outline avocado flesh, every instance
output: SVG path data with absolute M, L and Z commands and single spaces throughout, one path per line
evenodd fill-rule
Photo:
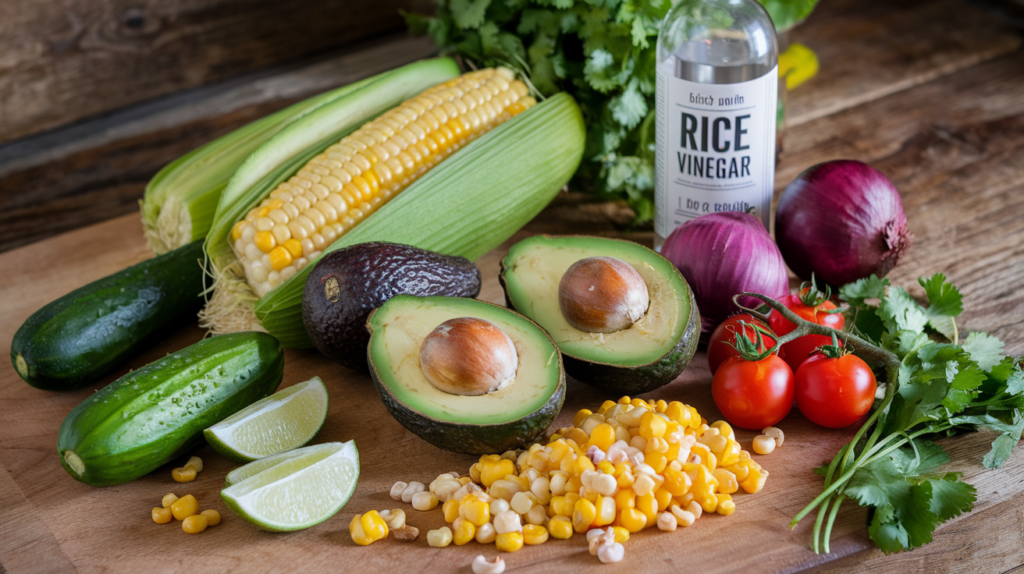
M 432 420 L 471 425 L 494 425 L 519 421 L 545 408 L 563 386 L 560 360 L 556 347 L 532 322 L 508 310 L 478 301 L 458 298 L 396 296 L 371 315 L 368 325 L 372 333 L 368 354 L 375 378 L 407 409 Z M 421 372 L 419 357 L 420 346 L 427 335 L 442 322 L 459 317 L 474 317 L 489 321 L 503 330 L 513 342 L 520 358 L 515 379 L 503 389 L 486 395 L 464 396 L 449 394 L 436 389 Z
M 593 237 L 538 237 L 524 240 L 514 246 L 505 260 L 504 279 L 508 296 L 513 306 L 542 326 L 565 354 L 586 360 L 629 367 L 646 365 L 657 361 L 674 347 L 684 333 L 690 313 L 689 297 L 680 295 L 688 293 L 688 288 L 671 263 L 650 250 L 629 242 Z M 566 270 L 577 261 L 592 256 L 611 256 L 622 260 L 638 271 L 648 288 L 650 303 L 647 314 L 629 328 L 613 333 L 590 333 L 571 327 L 560 311 L 558 298 L 559 283 Z

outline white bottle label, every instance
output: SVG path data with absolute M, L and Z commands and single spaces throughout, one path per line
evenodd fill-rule
M 709 84 L 693 82 L 674 76 L 673 57 L 658 65 L 656 94 L 655 232 L 665 238 L 678 226 L 707 213 L 730 211 L 746 211 L 753 206 L 768 230 L 774 179 L 778 76 L 776 68 L 754 80 L 730 84 Z

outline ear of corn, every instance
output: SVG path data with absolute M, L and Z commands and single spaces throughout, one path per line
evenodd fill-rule
M 287 126 L 319 107 L 367 84 L 377 78 L 369 78 L 306 99 L 222 136 L 195 149 L 162 168 L 147 185 L 140 207 L 146 240 L 156 254 L 161 254 L 205 237 L 212 224 L 221 193 L 236 170 L 253 151 Z
M 554 96 L 490 131 L 435 167 L 371 216 L 323 250 L 321 255 L 353 244 L 371 241 L 388 241 L 407 244 L 442 253 L 475 259 L 499 245 L 539 213 L 568 181 L 579 165 L 584 149 L 585 129 L 579 108 L 570 96 L 563 93 Z M 257 302 L 254 310 L 263 327 L 288 347 L 311 346 L 301 319 L 301 298 L 306 277 L 315 260 Z
M 461 147 L 535 104 L 524 83 L 514 80 L 511 71 L 501 69 L 483 69 L 436 86 L 388 111 L 317 155 L 286 182 L 282 183 L 232 228 L 231 237 L 235 255 L 242 265 L 249 284 L 258 297 L 262 297 L 300 270 L 328 245 L 357 225 L 425 173 Z
M 270 174 L 289 164 L 294 165 L 296 156 L 310 153 L 314 155 L 371 119 L 428 88 L 456 77 L 460 74 L 456 63 L 448 57 L 416 62 L 382 75 L 359 88 L 320 107 L 285 128 L 250 155 L 234 174 L 221 195 L 214 221 L 206 242 L 206 250 L 216 269 L 221 270 L 234 263 L 234 256 L 231 249 L 230 232 L 235 225 L 249 210 L 266 197 L 266 193 L 258 189 Z

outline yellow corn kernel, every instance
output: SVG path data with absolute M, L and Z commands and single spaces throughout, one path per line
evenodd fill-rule
M 736 492 L 739 488 L 739 484 L 735 474 L 722 468 L 718 468 L 713 473 L 713 475 L 719 483 L 716 492 L 724 494 L 731 494 Z
M 573 533 L 573 528 L 571 520 L 565 516 L 558 515 L 551 518 L 548 524 L 548 528 L 551 537 L 558 539 L 569 539 Z
M 579 492 L 582 485 L 580 477 L 578 476 L 571 476 L 566 483 L 565 489 L 567 493 Z
M 589 440 L 589 436 L 585 432 L 578 428 L 574 428 L 568 433 L 567 438 L 573 441 L 578 444 L 585 444 Z
M 594 465 L 588 457 L 584 456 L 575 459 L 573 466 L 573 474 L 578 477 L 582 475 L 585 471 L 594 471 L 595 469 Z
M 615 472 L 615 467 L 612 463 L 607 460 L 604 460 L 596 465 L 596 470 L 597 470 L 606 474 L 610 474 L 614 476 Z
M 717 462 L 718 466 L 730 466 L 737 463 L 740 459 L 741 447 L 739 443 L 732 439 L 727 439 L 727 443 L 723 451 L 719 456 Z
M 642 407 L 650 409 L 650 404 L 642 399 L 638 398 L 634 398 L 628 403 L 635 408 Z
M 502 459 L 498 461 L 489 462 L 481 468 L 480 483 L 486 488 L 490 487 L 493 483 L 504 478 L 508 475 L 516 475 L 515 463 L 507 459 Z
M 718 502 L 718 495 L 712 493 L 708 493 L 702 500 L 698 501 L 704 512 L 709 513 L 713 513 L 717 510 Z
M 671 503 L 673 496 L 669 491 L 663 488 L 660 488 L 654 492 L 654 497 L 657 504 L 657 508 L 659 512 L 665 511 Z
M 655 437 L 662 437 L 666 430 L 667 425 L 665 419 L 653 412 L 648 412 L 642 416 L 640 426 L 640 435 L 649 440 Z
M 607 400 L 599 407 L 598 414 L 604 414 L 610 409 L 614 407 L 617 403 L 613 401 Z M 573 425 L 578 427 L 578 424 Z
M 646 526 L 654 526 L 656 523 L 656 517 L 658 510 L 658 504 L 654 497 L 653 493 L 649 493 L 644 495 L 636 497 L 636 509 L 644 514 L 646 518 Z
M 489 504 L 479 499 L 473 495 L 468 495 L 462 499 L 459 508 L 459 516 L 478 527 L 490 521 L 490 517 Z
M 495 542 L 497 550 L 505 552 L 515 552 L 521 549 L 524 543 L 524 537 L 522 533 L 516 532 L 511 532 L 497 535 Z
M 692 429 L 698 429 L 702 423 L 702 419 L 698 412 L 696 408 L 692 406 L 688 406 L 690 413 L 690 419 L 689 424 Z
M 633 400 L 628 396 L 623 396 L 616 402 L 619 404 L 631 404 L 631 400 Z
M 656 473 L 662 473 L 667 465 L 668 463 L 668 459 L 664 453 L 655 451 L 645 456 L 645 463 L 652 467 Z
M 475 525 L 467 520 L 460 518 L 455 521 L 453 525 L 453 542 L 459 546 L 463 545 L 474 539 L 476 535 L 476 525 Z
M 173 503 L 179 499 L 174 493 L 169 493 L 163 497 L 162 502 L 162 507 L 169 508 Z
M 373 510 L 361 515 L 358 514 L 353 517 L 349 527 L 351 537 L 356 544 L 364 546 L 368 545 L 375 541 L 385 538 L 388 533 L 388 526 L 384 520 L 377 511 Z
M 260 231 L 255 234 L 254 239 L 254 243 L 263 253 L 269 253 L 277 244 L 276 239 L 270 231 Z
M 618 491 L 614 496 L 616 507 L 619 511 L 626 508 L 634 508 L 636 496 L 633 490 L 629 488 L 625 488 Z
M 618 519 L 619 525 L 627 530 L 630 534 L 638 532 L 646 526 L 647 518 L 644 513 L 635 508 L 626 508 L 621 511 Z
M 247 222 L 245 220 L 241 220 L 234 225 L 232 229 L 232 239 L 237 240 L 241 238 L 243 230 L 246 226 Z
M 597 510 L 594 504 L 588 500 L 584 499 L 580 499 L 575 503 L 572 518 L 573 527 L 576 532 L 585 533 L 591 526 L 594 522 L 597 515 Z
M 665 481 L 660 489 L 670 493 L 673 496 L 681 496 L 687 493 L 691 485 L 689 477 L 685 472 L 671 468 L 667 468 L 664 473 Z
M 621 526 L 612 526 L 615 542 L 622 543 L 626 542 L 630 537 L 629 531 L 625 528 Z
M 269 257 L 271 266 L 275 271 L 279 271 L 292 264 L 293 258 L 290 252 L 286 249 L 280 246 L 278 246 L 269 252 Z
M 697 443 L 691 447 L 691 453 L 698 455 L 701 459 L 701 465 L 707 467 L 711 472 L 717 468 L 717 458 L 704 444 Z
M 549 532 L 544 526 L 540 525 L 526 524 L 528 525 L 523 526 L 523 533 L 522 531 L 523 542 L 528 545 L 536 545 L 541 544 L 547 541 L 549 536 Z
M 297 259 L 303 255 L 303 248 L 301 242 L 295 239 L 288 239 L 280 245 L 291 255 L 293 259 Z
M 632 487 L 635 481 L 635 478 L 632 472 L 626 471 L 617 478 L 617 486 L 621 489 L 628 489 Z
M 553 511 L 556 516 L 571 516 L 572 512 L 572 507 L 567 502 L 565 496 L 553 496 L 549 504 L 549 508 Z
M 208 521 L 206 517 L 200 514 L 185 517 L 182 523 L 182 528 L 184 532 L 191 534 L 197 534 L 206 530 L 208 526 Z
M 207 518 L 208 526 L 215 526 L 219 525 L 221 521 L 221 517 L 219 512 L 212 509 L 203 510 L 203 511 L 199 514 Z
M 590 410 L 586 409 L 582 409 L 574 416 L 573 427 L 579 427 L 585 419 L 593 414 Z
M 195 468 L 191 467 L 180 467 L 172 470 L 172 478 L 177 482 L 189 482 L 194 480 L 197 474 Z
M 746 492 L 752 494 L 758 492 L 764 485 L 769 472 L 763 469 L 756 470 L 758 471 L 751 470 L 746 479 L 740 483 L 740 487 Z
M 612 524 L 616 517 L 616 499 L 611 496 L 599 496 L 595 504 L 596 513 L 593 525 L 599 527 L 606 526 Z
M 610 425 L 606 423 L 600 423 L 592 430 L 590 435 L 589 446 L 596 446 L 605 452 L 615 441 L 615 429 Z
M 452 524 L 460 516 L 460 501 L 451 498 L 443 504 L 442 509 L 445 521 Z
M 173 517 L 172 511 L 168 508 L 164 507 L 156 507 L 152 509 L 151 514 L 153 521 L 159 524 L 164 524 L 170 522 Z
M 175 519 L 181 521 L 188 517 L 198 513 L 198 503 L 194 496 L 190 494 L 175 501 L 170 508 Z

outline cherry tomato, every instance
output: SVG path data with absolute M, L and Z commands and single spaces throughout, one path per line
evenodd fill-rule
M 722 363 L 729 358 L 740 355 L 733 346 L 736 342 L 736 336 L 740 329 L 740 321 L 750 324 L 760 324 L 768 328 L 765 324 L 746 312 L 728 318 L 719 325 L 713 332 L 710 338 L 707 350 L 708 362 L 712 374 L 715 374 Z M 762 334 L 763 344 L 757 348 L 759 352 L 763 352 L 775 345 L 775 339 Z M 743 329 L 744 334 L 748 339 L 756 340 L 755 330 L 748 326 Z
M 794 403 L 794 378 L 791 370 L 784 360 L 774 354 L 759 361 L 749 361 L 737 356 L 727 359 L 719 368 L 713 378 L 712 391 L 714 402 L 730 424 L 744 429 L 759 430 L 777 423 L 787 415 Z
M 792 294 L 782 297 L 779 301 L 799 316 L 805 320 L 836 329 L 842 329 L 845 323 L 845 319 L 842 313 L 829 313 L 828 311 L 836 309 L 836 305 L 830 301 L 826 301 L 814 307 L 809 306 L 802 302 L 798 295 Z M 795 372 L 804 361 L 819 347 L 832 344 L 831 338 L 823 335 L 806 335 L 783 345 L 780 354 Z M 769 316 L 771 328 L 776 335 L 780 337 L 794 330 L 797 326 L 786 319 L 779 313 L 773 310 Z
M 796 402 L 801 413 L 817 425 L 829 428 L 841 428 L 854 423 L 868 412 L 873 403 L 877 387 L 875 376 L 866 363 L 858 357 L 849 354 L 836 358 L 828 358 L 821 354 L 816 354 L 805 360 L 795 374 L 795 387 Z

